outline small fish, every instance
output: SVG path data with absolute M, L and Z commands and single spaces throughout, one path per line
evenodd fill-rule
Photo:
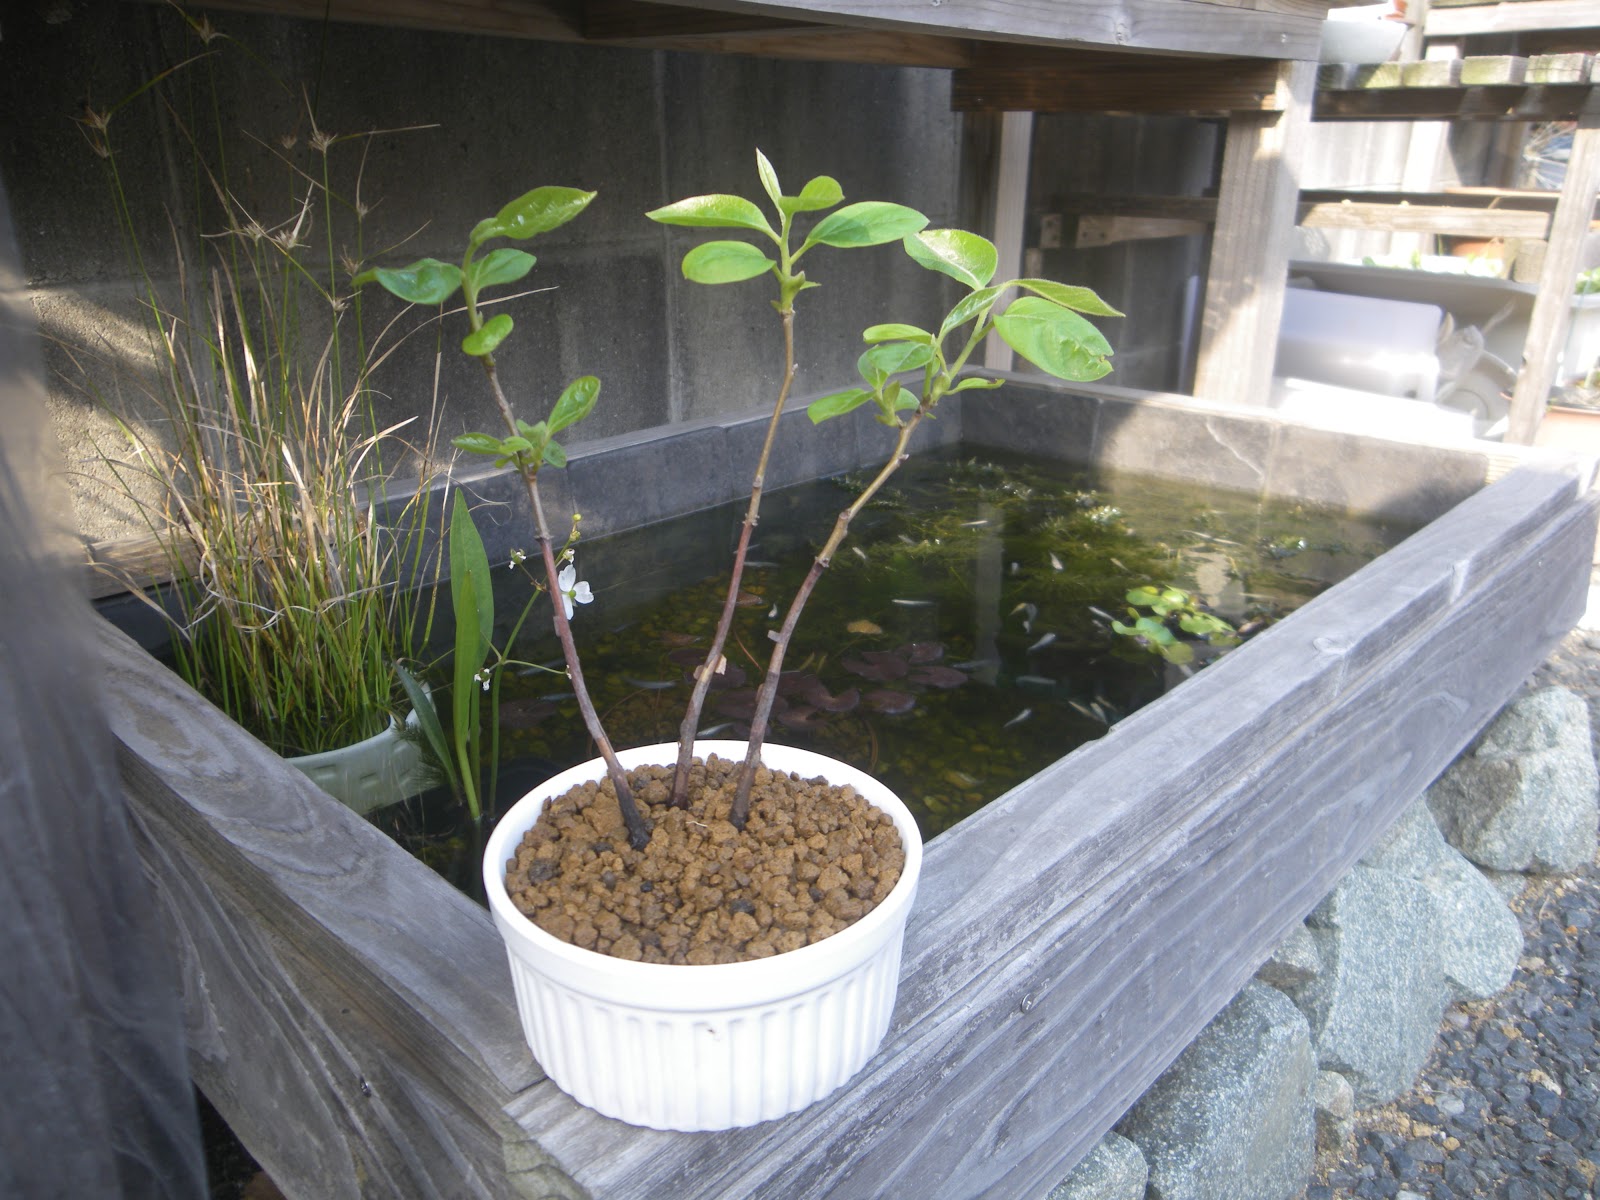
M 1109 557 L 1109 561 L 1119 569 L 1125 572 L 1131 573 L 1128 568 L 1115 557 Z
M 777 604 L 774 604 L 769 611 L 767 615 L 767 620 L 776 620 L 779 614 L 779 609 Z
M 852 546 L 851 549 L 853 553 L 863 561 L 867 561 L 868 557 L 864 550 L 857 546 Z
M 882 634 L 882 628 L 870 620 L 860 619 L 849 622 L 846 627 L 847 632 L 854 634 L 875 635 Z
M 1037 614 L 1037 606 L 1028 602 L 1023 602 L 1016 605 L 1008 615 L 1015 615 L 1019 613 L 1025 613 L 1029 620 L 1033 619 Z
M 1059 572 L 1064 570 L 1064 565 L 1057 555 L 1053 551 L 1049 555 L 1050 564 L 1053 570 Z
M 1009 566 L 1009 570 L 1010 574 L 1015 575 L 1019 573 L 1020 569 L 1020 562 L 1012 561 Z
M 1015 683 L 1022 685 L 1048 687 L 1054 687 L 1056 681 L 1051 678 L 1038 675 L 1026 674 L 1015 677 Z
M 678 680 L 643 680 L 623 675 L 623 681 L 630 686 L 644 690 L 655 691 L 671 689 L 677 686 Z
M 907 545 L 914 546 L 918 544 L 916 540 L 905 534 L 902 533 L 897 535 L 900 541 Z
M 994 666 L 998 665 L 998 660 L 994 659 L 975 659 L 951 664 L 954 669 L 963 670 L 972 670 L 984 667 Z
M 963 522 L 962 527 L 970 528 L 986 526 L 991 522 L 986 518 Z
M 1098 705 L 1092 708 L 1083 704 L 1076 700 L 1068 700 L 1070 706 L 1086 718 L 1105 724 L 1110 724 L 1098 709 Z
M 1048 646 L 1056 640 L 1057 636 L 1054 632 L 1048 632 L 1044 634 L 1027 649 L 1029 653 L 1036 651 Z
M 935 601 L 922 599 L 893 598 L 891 602 L 896 605 L 904 607 L 911 607 L 918 608 L 934 606 Z
M 576 693 L 568 691 L 569 692 L 559 692 L 544 694 L 538 697 L 538 699 L 552 702 L 573 699 Z
M 747 560 L 745 564 L 745 569 L 772 569 L 778 567 L 780 564 L 774 561 L 764 560 Z
M 730 729 L 732 723 L 728 722 L 715 725 L 708 727 L 697 732 L 696 737 L 704 739 L 714 737 Z
M 1031 718 L 1033 711 L 1031 708 L 1024 708 L 1018 714 L 1008 721 L 1001 728 L 1008 729 L 1024 722 Z
M 1110 622 L 1116 619 L 1110 614 L 1095 606 L 1088 606 L 1088 611 L 1095 616 L 1103 621 Z

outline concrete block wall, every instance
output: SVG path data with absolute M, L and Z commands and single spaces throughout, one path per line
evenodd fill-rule
M 165 5 L 36 5 L 5 21 L 0 52 L 0 168 L 19 231 L 28 282 L 61 379 L 76 373 L 64 347 L 89 345 L 125 367 L 99 383 L 134 396 L 146 346 L 111 202 L 108 162 L 94 153 L 77 118 L 90 108 L 107 113 L 122 187 L 160 283 L 170 284 L 173 239 L 189 250 L 217 227 L 215 208 L 197 222 L 182 125 L 203 128 L 214 78 L 218 123 L 228 136 L 229 178 L 241 204 L 270 229 L 289 217 L 286 159 L 313 170 L 310 135 L 391 131 L 329 151 L 347 194 L 370 207 L 362 247 L 340 238 L 332 254 L 401 263 L 426 255 L 457 262 L 470 226 L 531 186 L 554 183 L 599 191 L 585 215 L 529 246 L 540 260 L 526 286 L 553 289 L 516 302 L 518 329 L 499 356 L 506 388 L 518 410 L 541 416 L 570 378 L 593 373 L 604 381 L 600 405 L 574 442 L 751 410 L 773 395 L 782 341 L 764 280 L 712 289 L 686 283 L 678 267 L 684 250 L 713 234 L 666 229 L 643 218 L 646 210 L 691 194 L 725 190 L 760 197 L 753 150 L 763 148 L 792 192 L 816 173 L 836 176 L 849 200 L 888 199 L 921 208 L 936 226 L 960 224 L 961 124 L 949 107 L 947 72 L 690 55 L 216 13 L 208 19 L 224 37 L 204 46 Z M 862 327 L 885 320 L 932 324 L 955 297 L 952 284 L 915 266 L 894 246 L 847 252 L 818 248 L 803 265 L 822 287 L 799 300 L 797 394 L 816 394 L 853 381 Z M 459 323 L 441 341 L 442 436 L 499 426 L 477 365 L 458 353 Z M 437 337 L 427 328 L 409 337 L 379 375 L 381 420 L 430 411 Z M 110 429 L 93 404 L 62 383 L 52 397 L 52 420 L 72 471 L 91 462 L 90 434 Z M 77 480 L 78 526 L 92 539 L 130 531 L 130 514 L 109 489 Z M 206 52 L 159 88 L 122 101 L 167 65 Z M 388 316 L 383 298 L 370 299 L 368 317 Z M 318 262 L 325 230 L 308 229 Z

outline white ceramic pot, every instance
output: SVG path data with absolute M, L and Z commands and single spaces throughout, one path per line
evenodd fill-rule
M 864 1065 L 888 1030 L 897 987 L 903 934 L 919 875 L 923 848 L 912 814 L 896 796 L 871 776 L 820 754 L 767 744 L 761 760 L 771 769 L 848 784 L 892 818 L 902 837 L 906 861 L 900 880 L 885 899 L 858 922 L 818 943 L 762 960 L 702 966 L 631 962 L 575 947 L 543 931 L 515 908 L 504 885 L 505 866 L 549 799 L 605 774 L 598 758 L 556 776 L 516 803 L 494 829 L 485 850 L 484 875 L 490 910 L 507 947 L 521 1022 L 534 1056 L 557 1085 L 587 1107 L 632 1124 L 687 1131 L 743 1127 L 798 1111 L 836 1089 Z M 625 768 L 675 762 L 674 743 L 624 750 L 617 756 Z M 695 754 L 743 759 L 743 742 L 701 741 Z

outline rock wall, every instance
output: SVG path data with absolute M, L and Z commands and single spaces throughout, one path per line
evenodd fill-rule
M 1350 1137 L 1356 1108 L 1387 1103 L 1409 1090 L 1428 1058 L 1449 1004 L 1491 998 L 1508 985 L 1523 947 L 1521 928 L 1490 875 L 1500 872 L 1559 873 L 1592 861 L 1596 851 L 1597 782 L 1588 711 L 1582 699 L 1562 688 L 1548 688 L 1525 695 L 1508 706 L 1315 910 L 1089 1156 L 1049 1196 L 1054 1200 L 1289 1200 L 1304 1189 L 1316 1150 L 1336 1150 Z

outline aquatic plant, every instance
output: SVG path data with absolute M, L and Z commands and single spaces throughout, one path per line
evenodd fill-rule
M 91 151 L 100 159 L 136 287 L 146 356 L 141 363 L 112 342 L 61 347 L 78 368 L 69 379 L 110 417 L 115 433 L 97 446 L 99 468 L 155 548 L 170 605 L 144 591 L 144 579 L 121 579 L 171 624 L 176 669 L 188 682 L 258 738 L 287 756 L 334 750 L 382 731 L 402 705 L 393 665 L 427 637 L 418 592 L 396 582 L 426 579 L 428 432 L 415 444 L 377 418 L 371 377 L 396 342 L 365 327 L 359 299 L 344 280 L 336 247 L 361 245 L 364 212 L 359 173 L 373 134 L 335 135 L 320 129 L 309 103 L 301 116 L 311 135 L 267 141 L 288 201 L 274 212 L 245 206 L 224 152 L 235 131 L 223 127 L 215 107 L 186 107 L 178 73 L 199 70 L 213 83 L 222 67 L 260 65 L 226 57 L 232 44 L 203 18 L 184 17 L 204 49 L 102 109 L 88 109 L 78 119 Z M 154 105 L 178 133 L 190 205 L 157 232 L 138 220 L 125 181 L 151 165 L 125 159 L 121 124 L 145 105 Z M 421 461 L 424 485 L 405 504 L 390 504 L 385 495 L 399 468 Z M 294 94 L 280 79 L 259 85 Z
M 1195 597 L 1177 587 L 1144 585 L 1126 592 L 1130 624 L 1113 619 L 1110 626 L 1116 634 L 1129 639 L 1132 643 L 1178 666 L 1194 661 L 1193 641 L 1224 647 L 1237 645 L 1240 640 L 1231 624 L 1203 608 Z

